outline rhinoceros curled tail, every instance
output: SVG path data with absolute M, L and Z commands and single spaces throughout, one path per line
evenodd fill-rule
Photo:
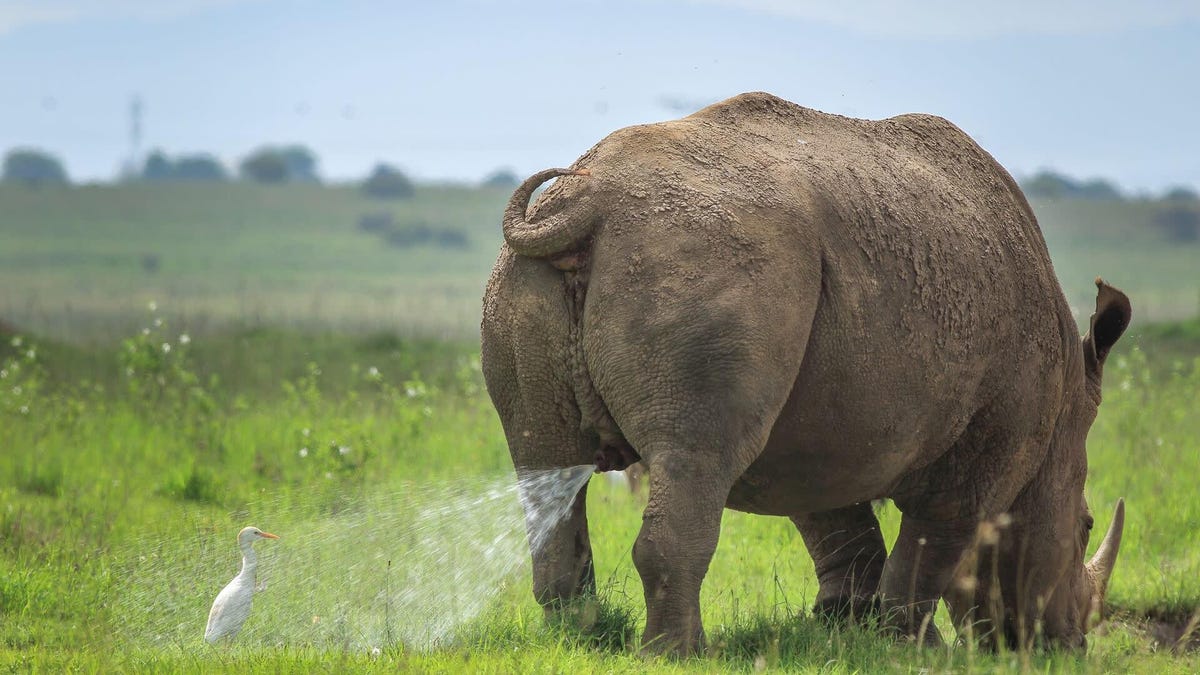
M 550 168 L 537 173 L 525 180 L 514 192 L 505 211 L 503 221 L 503 234 L 508 245 L 517 253 L 528 257 L 543 258 L 567 251 L 579 243 L 590 234 L 595 223 L 593 218 L 569 210 L 560 212 L 532 223 L 527 221 L 526 209 L 533 192 L 544 182 L 558 176 L 591 176 L 587 169 Z

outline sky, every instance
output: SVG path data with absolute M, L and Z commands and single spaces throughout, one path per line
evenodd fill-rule
M 1200 1 L 1008 0 L 1004 3 L 768 0 L 633 0 L 338 2 L 259 0 L 0 0 L 0 153 L 17 146 L 42 148 L 59 156 L 75 180 L 111 180 L 131 153 L 129 110 L 134 96 L 144 103 L 142 151 L 158 147 L 170 154 L 211 152 L 230 166 L 261 145 L 302 143 L 317 153 L 321 175 L 332 180 L 358 179 L 383 160 L 422 180 L 474 181 L 501 167 L 523 175 L 569 162 L 619 127 L 674 118 L 739 92 L 761 90 L 827 112 L 874 119 L 913 111 L 939 114 L 959 125 L 1019 177 L 1047 167 L 1081 178 L 1104 176 L 1130 192 L 1155 192 L 1177 184 L 1200 189 Z

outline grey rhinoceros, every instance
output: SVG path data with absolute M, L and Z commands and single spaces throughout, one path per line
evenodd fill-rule
M 679 120 L 619 129 L 566 168 L 539 172 L 517 188 L 503 217 L 503 245 L 484 296 L 482 347 L 484 375 L 518 470 L 596 463 L 600 469 L 620 469 L 639 458 L 649 469 L 649 495 L 632 556 L 643 582 L 647 616 L 643 645 L 686 655 L 703 644 L 699 590 L 717 543 L 723 508 L 791 517 L 803 536 L 819 576 L 818 610 L 835 615 L 878 609 L 886 625 L 929 643 L 940 639 L 928 619 L 943 596 L 957 620 L 1023 645 L 1038 635 L 1054 646 L 1080 648 L 1112 571 L 1124 520 L 1121 506 L 1096 557 L 1084 563 L 1092 520 L 1083 493 L 1087 464 L 1085 441 L 1100 402 L 1102 364 L 1131 319 L 1130 301 L 1101 280 L 1089 332 L 1081 339 L 1030 206 L 1009 174 L 965 133 L 940 117 L 913 113 L 874 122 L 824 114 L 760 92 L 721 101 Z M 583 492 L 533 561 L 534 595 L 549 611 L 595 587 Z M 870 501 L 889 497 L 903 514 L 898 538 L 888 555 Z M 978 526 L 998 520 L 1007 526 L 989 555 L 978 555 Z M 537 185 L 558 176 L 528 213 L 527 204 Z

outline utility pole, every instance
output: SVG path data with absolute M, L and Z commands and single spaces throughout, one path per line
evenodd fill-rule
M 131 101 L 130 108 L 130 155 L 127 162 L 126 172 L 129 177 L 137 176 L 139 163 L 141 156 L 143 105 L 141 97 L 135 93 Z

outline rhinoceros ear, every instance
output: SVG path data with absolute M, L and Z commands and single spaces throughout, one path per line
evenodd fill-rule
M 1098 288 L 1095 313 L 1091 317 L 1089 330 L 1083 339 L 1083 345 L 1085 360 L 1090 372 L 1097 373 L 1105 361 L 1111 348 L 1121 336 L 1130 322 L 1132 313 L 1130 301 L 1122 291 L 1108 284 L 1098 277 L 1095 282 Z

